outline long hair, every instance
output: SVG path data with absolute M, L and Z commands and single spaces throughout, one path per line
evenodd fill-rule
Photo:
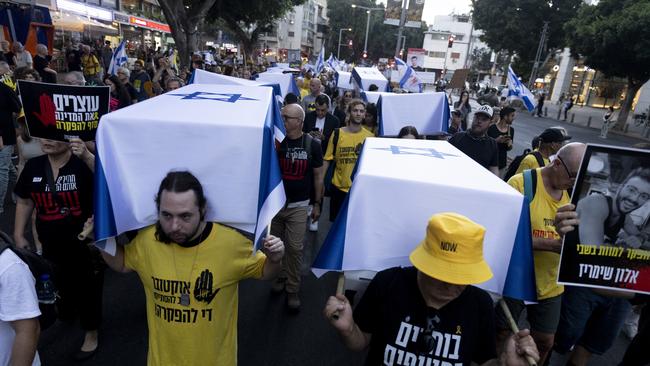
M 158 192 L 155 198 L 156 207 L 158 212 L 160 211 L 160 204 L 162 192 L 165 191 L 176 193 L 180 193 L 190 191 L 190 190 L 194 192 L 201 215 L 200 219 L 203 221 L 207 201 L 201 184 L 195 176 L 188 171 L 172 171 L 167 174 L 165 178 L 161 182 Z M 168 244 L 173 241 L 165 234 L 158 220 L 156 224 L 155 237 L 159 241 Z
M 115 86 L 115 91 L 113 96 L 118 99 L 119 103 L 119 108 L 123 108 L 131 104 L 131 98 L 126 88 L 116 75 L 105 74 L 103 81 L 107 79 L 111 81 Z

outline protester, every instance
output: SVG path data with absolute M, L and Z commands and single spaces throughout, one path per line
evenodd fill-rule
M 101 322 L 102 305 L 103 268 L 95 259 L 96 254 L 84 243 L 77 238 L 87 218 L 92 215 L 93 205 L 93 187 L 94 157 L 87 149 L 83 141 L 73 137 L 70 143 L 41 139 L 41 148 L 46 155 L 33 158 L 26 163 L 14 191 L 18 197 L 14 227 L 14 238 L 18 247 L 28 249 L 30 245 L 25 236 L 24 229 L 35 209 L 37 214 L 36 227 L 39 239 L 43 246 L 43 256 L 54 264 L 54 279 L 60 298 L 57 302 L 58 317 L 63 320 L 73 321 L 78 317 L 85 336 L 82 346 L 74 356 L 75 360 L 83 360 L 93 356 L 98 346 L 97 331 Z
M 472 285 L 485 282 L 494 275 L 483 257 L 483 243 L 485 228 L 461 215 L 453 213 L 439 213 L 429 219 L 425 238 L 409 257 L 414 267 L 397 267 L 379 272 L 370 283 L 354 312 L 345 296 L 338 294 L 329 298 L 323 312 L 349 349 L 357 351 L 368 350 L 365 365 L 450 364 L 456 365 L 485 364 L 499 360 L 501 365 L 527 365 L 524 355 L 538 359 L 538 352 L 528 330 L 523 330 L 509 338 L 503 352 L 497 354 L 495 343 L 493 302 L 488 293 Z
M 450 138 L 449 142 L 464 153 L 482 166 L 498 176 L 499 175 L 498 164 L 498 148 L 495 140 L 487 135 L 487 130 L 489 126 L 489 122 L 493 114 L 492 108 L 487 105 L 483 105 L 476 110 L 470 130 L 456 133 Z
M 470 105 L 469 94 L 467 91 L 463 91 L 460 96 L 460 99 L 454 103 L 454 109 L 460 111 L 461 115 L 461 121 L 462 131 L 467 130 L 467 119 L 472 109 Z
M 7 62 L 10 67 L 15 67 L 14 53 L 11 51 L 10 44 L 9 42 L 5 40 L 1 40 L 0 43 L 0 51 L 2 54 L 4 59 L 0 61 L 2 61 Z
M 114 75 L 106 74 L 103 81 L 104 85 L 109 86 L 110 88 L 110 98 L 109 109 L 111 112 L 128 106 L 131 104 L 131 98 L 127 90 L 121 82 L 118 77 Z
M 137 91 L 133 86 L 130 81 L 130 77 L 131 73 L 127 67 L 119 67 L 116 74 L 120 81 L 124 86 L 127 90 L 128 93 L 131 100 L 131 104 L 137 103 L 138 99 L 137 98 Z
M 305 112 L 307 113 L 311 112 L 315 110 L 315 100 L 321 93 L 321 85 L 322 87 L 321 81 L 317 78 L 312 78 L 309 84 L 309 88 L 310 94 L 303 97 L 302 102 L 302 106 Z
M 103 257 L 112 269 L 119 272 L 137 272 L 144 286 L 147 305 L 147 320 L 149 331 L 148 365 L 237 365 L 237 336 L 238 282 L 247 278 L 272 279 L 281 268 L 284 251 L 283 241 L 271 235 L 264 239 L 263 250 L 267 255 L 260 252 L 254 253 L 251 241 L 234 229 L 220 224 L 205 221 L 207 204 L 202 185 L 192 174 L 186 171 L 169 172 L 161 183 L 155 199 L 158 219 L 156 224 L 140 230 L 130 244 L 118 247 L 115 257 L 103 252 Z M 174 315 L 192 313 L 196 315 Z
M 564 121 L 568 120 L 567 119 L 567 115 L 568 111 L 572 108 L 574 104 L 575 98 L 573 95 L 569 95 L 567 100 L 565 101 L 563 106 L 564 114 Z
M 359 100 L 352 100 L 348 106 L 348 115 L 347 126 L 336 130 L 329 139 L 325 156 L 324 171 L 328 170 L 330 164 L 335 164 L 335 168 L 333 173 L 331 182 L 326 182 L 326 184 L 331 183 L 330 188 L 330 221 L 334 221 L 351 186 L 351 175 L 361 150 L 366 137 L 373 137 L 373 135 L 362 127 L 362 123 L 365 118 L 366 109 L 365 104 Z
M 111 42 L 107 40 L 104 44 L 99 53 L 101 56 L 102 66 L 106 73 L 107 73 L 110 68 L 113 55 L 113 50 L 111 47 Z
M 165 84 L 165 88 L 164 91 L 167 92 L 175 90 L 180 88 L 184 86 L 185 85 L 183 81 L 180 78 L 176 77 L 171 77 L 169 78 L 168 78 Z
M 366 107 L 366 114 L 364 120 L 362 124 L 363 128 L 364 128 L 370 132 L 376 137 L 378 133 L 378 112 L 376 104 L 372 103 L 368 103 Z
M 303 133 L 303 126 L 304 112 L 298 104 L 291 104 L 282 108 L 282 116 L 287 133 L 277 150 L 287 202 L 282 210 L 278 212 L 273 220 L 271 228 L 272 234 L 283 239 L 286 251 L 281 273 L 274 282 L 272 287 L 275 292 L 287 291 L 287 307 L 292 310 L 298 310 L 301 304 L 299 296 L 303 258 L 303 245 L 307 220 L 309 215 L 312 222 L 318 222 L 321 213 L 323 190 L 323 152 L 320 146 L 320 141 L 309 134 Z M 319 199 L 310 202 L 311 193 Z M 311 214 L 307 212 L 311 202 L 312 205 Z M 316 114 L 319 108 L 324 105 L 317 105 Z
M 84 86 L 86 85 L 86 81 L 84 76 L 82 72 L 80 71 L 71 71 L 66 74 L 63 79 L 63 84 L 67 85 Z
M 66 54 L 67 71 L 70 72 L 77 71 L 81 72 L 82 70 L 81 52 L 79 49 L 79 45 L 78 41 L 74 40 L 69 46 L 66 50 Z
M 18 113 L 21 109 L 21 104 L 15 92 L 8 86 L 4 83 L 0 83 L 0 215 L 4 212 L 5 197 L 9 186 L 10 179 L 15 180 L 17 176 L 16 170 L 11 158 L 14 153 L 14 146 L 16 143 L 16 131 L 14 127 L 14 113 Z M 8 63 L 0 62 L 0 71 L 9 69 Z
M 130 79 L 131 83 L 135 89 L 137 94 L 137 98 L 138 102 L 143 101 L 153 96 L 154 96 L 152 83 L 150 77 L 144 69 L 144 61 L 139 59 L 134 62 L 134 69 L 131 74 Z
M 52 58 L 48 53 L 47 45 L 42 44 L 38 44 L 36 47 L 37 56 L 34 56 L 33 61 L 34 68 L 39 74 L 43 82 L 57 84 L 57 72 L 50 67 L 50 63 Z
M 532 199 L 529 203 L 531 228 L 533 235 L 532 241 L 536 279 L 537 304 L 524 305 L 524 301 L 504 298 L 514 318 L 518 320 L 525 307 L 531 328 L 531 334 L 539 350 L 540 356 L 540 364 L 543 364 L 554 343 L 554 337 L 560 317 L 561 299 L 564 287 L 557 284 L 557 274 L 559 266 L 562 243 L 560 236 L 556 234 L 553 220 L 559 207 L 571 202 L 567 191 L 573 186 L 586 146 L 580 143 L 572 143 L 561 148 L 552 163 L 544 167 L 528 171 L 510 178 L 508 184 L 524 195 L 527 187 L 532 193 Z M 497 327 L 499 331 L 497 339 L 501 345 L 507 339 L 509 326 L 503 311 L 497 308 Z M 528 173 L 530 178 L 525 178 Z
M 323 95 L 319 95 L 314 101 L 315 110 L 306 114 L 303 128 L 303 132 L 308 133 L 313 137 L 320 140 L 323 153 L 324 155 L 327 150 L 328 144 L 333 131 L 338 128 L 346 126 L 342 124 L 337 117 L 328 112 L 329 108 L 329 98 Z
M 608 132 L 610 125 L 615 123 L 616 122 L 612 123 L 613 120 L 614 108 L 613 106 L 610 106 L 607 111 L 603 116 L 603 121 L 599 138 L 607 138 Z
M 16 81 L 20 80 L 35 81 L 41 81 L 41 77 L 39 73 L 34 69 L 26 67 L 22 67 L 20 68 L 16 68 L 14 71 L 14 77 Z
M 35 288 L 35 280 L 27 264 L 18 257 L 11 249 L 0 250 L 0 366 L 18 366 L 41 365 L 37 350 L 40 328 L 38 317 L 42 314 L 39 309 L 38 300 Z M 0 240 L 0 248 L 5 245 L 4 241 Z
M 539 148 L 528 155 L 522 160 L 516 171 L 517 175 L 525 170 L 539 168 L 549 164 L 550 156 L 555 155 L 566 142 L 572 138 L 571 136 L 567 136 L 557 129 L 553 128 L 548 128 L 539 135 Z
M 543 107 L 546 97 L 546 96 L 545 92 L 541 92 L 539 95 L 538 99 L 538 103 L 537 103 L 535 112 L 536 117 L 543 117 Z
M 83 68 L 83 74 L 87 82 L 91 85 L 101 85 L 99 77 L 101 70 L 101 66 L 96 56 L 92 52 L 90 46 L 86 45 L 83 45 L 82 48 L 81 63 Z
M 346 111 L 349 103 L 352 99 L 353 95 L 352 91 L 346 90 L 339 98 L 335 109 L 333 113 L 343 124 L 347 119 Z
M 175 78 L 176 75 L 169 62 L 166 57 L 161 57 L 156 60 L 156 71 L 152 79 L 153 87 L 155 94 L 159 95 L 167 91 L 167 81 L 171 78 Z
M 400 129 L 400 130 L 398 134 L 398 138 L 411 139 L 420 139 L 420 136 L 417 130 L 414 126 L 405 126 Z
M 291 93 L 290 92 L 286 94 L 283 105 L 285 106 L 291 104 L 301 104 L 298 98 L 299 97 L 295 95 L 297 94 Z
M 507 152 L 511 150 L 513 146 L 514 130 L 512 126 L 516 115 L 514 108 L 509 107 L 505 107 L 499 111 L 500 115 L 499 121 L 496 124 L 490 125 L 487 131 L 487 135 L 495 139 L 498 149 L 498 161 L 499 177 L 503 177 L 506 170 L 507 160 Z
M 16 67 L 29 67 L 31 68 L 33 64 L 33 60 L 31 55 L 29 51 L 25 50 L 23 44 L 19 42 L 13 42 L 13 51 L 14 55 L 13 59 Z

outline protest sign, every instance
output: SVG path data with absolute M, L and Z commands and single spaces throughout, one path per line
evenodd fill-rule
M 109 112 L 110 87 L 105 86 L 91 87 L 62 85 L 19 80 L 18 85 L 19 91 L 24 110 L 26 122 L 30 135 L 34 137 L 62 141 L 66 141 L 73 137 L 77 137 L 85 141 L 93 141 L 101 117 Z
M 645 293 L 650 293 L 650 204 L 647 203 L 650 198 L 650 152 L 646 151 L 588 144 L 575 185 L 572 200 L 580 219 L 580 225 L 574 230 L 566 235 L 563 243 L 558 281 L 560 283 L 589 287 L 597 287 Z

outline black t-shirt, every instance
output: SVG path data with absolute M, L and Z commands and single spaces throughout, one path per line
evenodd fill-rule
M 4 145 L 16 145 L 16 136 L 13 117 L 13 113 L 18 113 L 21 108 L 20 102 L 15 92 L 8 86 L 1 81 L 0 82 L 0 136 L 2 139 Z
M 11 51 L 4 54 L 7 62 L 10 66 L 15 66 L 14 58 L 15 54 Z
M 507 159 L 508 143 L 497 143 L 498 151 L 498 168 L 500 169 L 504 168 L 507 164 Z M 502 135 L 509 135 L 514 140 L 514 128 L 509 127 L 509 132 L 501 132 L 495 124 L 488 127 L 487 135 L 495 139 Z
M 51 56 L 45 58 L 39 55 L 35 55 L 33 59 L 33 63 L 34 69 L 38 72 L 41 77 L 42 81 L 48 83 L 57 83 L 56 76 L 53 74 L 44 70 L 44 69 L 49 67 L 49 63 Z
M 82 71 L 81 68 L 81 53 L 79 50 L 71 49 L 66 52 L 66 59 L 68 67 L 68 71 Z
M 477 138 L 472 137 L 468 131 L 463 131 L 455 134 L 450 138 L 449 142 L 468 156 L 487 169 L 492 166 L 498 166 L 498 153 L 496 141 L 492 138 L 488 136 Z
M 354 312 L 354 319 L 361 330 L 372 335 L 365 366 L 386 365 L 470 365 L 472 361 L 480 364 L 496 357 L 494 310 L 491 298 L 485 291 L 472 286 L 467 286 L 460 296 L 439 309 L 427 306 L 417 285 L 417 271 L 414 267 L 402 268 L 396 267 L 378 273 L 371 282 Z
M 293 139 L 285 138 L 278 148 L 278 155 L 286 196 L 287 194 L 287 202 L 298 202 L 310 199 L 310 192 L 313 186 L 313 168 L 320 168 L 323 164 L 323 155 L 319 140 L 311 138 L 311 160 L 310 162 L 307 150 L 307 142 L 310 136 L 304 133 L 299 139 Z
M 49 166 L 47 162 L 47 154 L 28 160 L 16 184 L 14 191 L 16 195 L 24 199 L 31 199 L 34 203 L 37 215 L 36 226 L 40 241 L 44 243 L 44 249 L 55 247 L 63 249 L 70 249 L 78 242 L 76 238 L 83 228 L 85 221 L 93 214 L 93 173 L 84 162 L 72 155 L 67 163 L 59 169 L 59 173 L 56 181 L 59 200 L 55 200 L 47 182 L 46 170 Z M 62 214 L 62 209 L 59 202 L 69 210 L 68 215 Z

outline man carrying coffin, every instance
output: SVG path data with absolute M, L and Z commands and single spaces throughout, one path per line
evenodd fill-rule
M 345 296 L 340 295 L 330 297 L 323 312 L 349 349 L 360 351 L 369 348 L 365 365 L 431 365 L 438 364 L 469 365 L 473 362 L 483 364 L 528 365 L 524 355 L 537 359 L 537 350 L 528 330 L 523 330 L 512 336 L 501 354 L 497 355 L 495 341 L 493 303 L 488 293 L 471 285 L 488 281 L 493 275 L 483 256 L 483 241 L 486 229 L 461 215 L 453 213 L 440 213 L 431 217 L 428 223 L 425 240 L 410 254 L 410 261 L 415 267 L 397 267 L 379 272 L 372 280 L 354 312 Z
M 487 135 L 487 133 L 493 113 L 493 109 L 488 105 L 483 105 L 476 110 L 471 127 L 466 131 L 456 133 L 450 138 L 449 142 L 475 161 L 498 176 L 499 175 L 498 162 L 498 149 L 496 141 Z
M 283 241 L 273 236 L 268 236 L 264 242 L 264 253 L 254 253 L 251 241 L 234 229 L 215 223 L 205 221 L 206 201 L 201 183 L 190 172 L 170 172 L 161 182 L 156 199 L 158 218 L 157 224 L 140 230 L 130 244 L 118 247 L 114 257 L 102 252 L 104 258 L 111 268 L 119 272 L 136 271 L 142 281 L 146 296 L 149 337 L 148 365 L 237 365 L 237 333 L 238 281 L 248 278 L 272 279 L 280 269 L 284 252 Z
M 525 306 L 524 301 L 504 298 L 515 319 L 518 319 L 525 308 L 527 312 L 527 318 L 531 326 L 532 336 L 539 349 L 542 364 L 553 346 L 555 333 L 559 322 L 564 286 L 557 284 L 557 279 L 562 241 L 560 237 L 555 231 L 554 218 L 559 207 L 571 203 L 567 190 L 572 188 L 585 150 L 585 145 L 581 143 L 572 143 L 559 150 L 554 161 L 540 169 L 528 170 L 509 179 L 508 184 L 524 195 L 529 190 L 533 198 L 529 197 L 530 217 L 538 303 Z M 498 342 L 502 344 L 509 335 L 507 319 L 499 307 L 497 313 Z
M 282 108 L 281 112 L 287 134 L 285 138 L 277 149 L 287 201 L 286 205 L 275 217 L 272 222 L 271 232 L 284 240 L 286 244 L 286 254 L 281 273 L 274 283 L 272 288 L 274 292 L 287 291 L 287 306 L 292 310 L 298 310 L 300 306 L 300 300 L 298 294 L 300 288 L 303 253 L 303 245 L 310 201 L 310 194 L 313 189 L 314 197 L 322 197 L 323 193 L 323 156 L 319 141 L 302 131 L 304 112 L 299 104 L 290 104 Z M 312 221 L 317 222 L 321 209 L 321 199 L 314 201 L 311 216 Z

